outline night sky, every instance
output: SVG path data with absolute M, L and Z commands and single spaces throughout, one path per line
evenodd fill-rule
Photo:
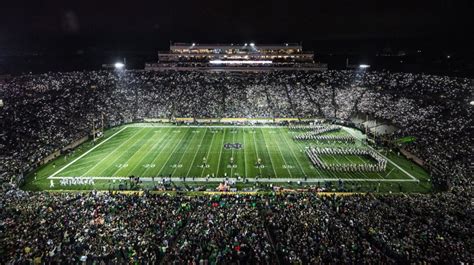
M 295 42 L 301 41 L 312 49 L 330 52 L 332 48 L 358 49 L 360 45 L 358 41 L 377 40 L 381 46 L 364 45 L 364 49 L 378 49 L 385 46 L 392 46 L 400 42 L 416 49 L 418 45 L 423 48 L 438 47 L 441 51 L 460 48 L 471 52 L 474 33 L 474 0 L 399 0 L 395 1 L 375 0 L 364 1 L 350 0 L 315 1 L 264 1 L 260 0 L 248 1 L 225 0 L 199 1 L 160 0 L 150 1 L 117 0 L 113 1 L 87 0 L 65 1 L 66 0 L 35 1 L 20 0 L 12 1 L 4 0 L 0 8 L 0 56 L 11 53 L 37 51 L 45 53 L 54 51 L 79 52 L 94 50 L 114 50 L 153 51 L 166 49 L 170 41 L 211 43 L 256 41 L 256 43 Z
M 3 1 L 0 10 L 0 35 L 3 40 L 33 37 L 44 34 L 58 36 L 69 34 L 98 37 L 103 34 L 154 34 L 177 40 L 205 40 L 214 41 L 225 40 L 254 39 L 264 41 L 283 40 L 347 38 L 367 38 L 442 37 L 457 36 L 473 33 L 473 0 L 406 0 L 388 1 L 374 0 L 366 1 L 344 0 L 322 1 L 237 1 L 233 0 L 207 1 L 136 1 L 128 0 L 102 1 L 94 0 L 66 1 L 62 0 L 48 1 L 16 0 L 18 1 Z

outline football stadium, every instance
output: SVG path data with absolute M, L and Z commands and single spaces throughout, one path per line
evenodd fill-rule
M 473 143 L 474 81 L 472 73 L 472 50 L 460 20 L 472 16 L 462 4 L 432 1 L 437 17 L 417 11 L 426 9 L 425 4 L 380 3 L 374 10 L 373 3 L 322 3 L 315 1 L 298 7 L 298 13 L 283 2 L 218 4 L 167 2 L 140 5 L 118 0 L 111 4 L 81 2 L 36 4 L 12 3 L 0 13 L 0 221 L 0 264 L 448 264 L 472 264 L 474 260 L 473 229 Z

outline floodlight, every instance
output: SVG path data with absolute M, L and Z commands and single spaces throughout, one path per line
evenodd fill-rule
M 248 44 L 246 42 L 244 46 L 248 46 Z
M 195 46 L 195 43 L 192 43 L 192 46 Z
M 122 62 L 118 62 L 114 64 L 114 65 L 116 69 L 120 69 L 124 68 L 125 64 L 121 63 Z
M 364 68 L 368 68 L 371 66 L 366 64 L 365 64 L 361 64 L 360 63 L 359 68 L 366 69 Z
M 255 45 L 256 44 L 252 42 L 251 44 L 250 42 L 250 46 L 254 47 Z

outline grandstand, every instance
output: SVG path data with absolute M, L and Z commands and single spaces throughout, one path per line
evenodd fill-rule
M 171 43 L 169 51 L 158 53 L 158 63 L 149 63 L 145 65 L 145 70 L 199 70 L 212 71 L 216 70 L 223 71 L 255 71 L 282 70 L 322 71 L 327 70 L 327 64 L 316 63 L 314 59 L 314 53 L 309 51 L 304 51 L 301 44 L 290 43 L 280 44 L 257 44 L 252 42 L 243 44 L 210 44 L 188 43 Z
M 471 129 L 473 109 L 471 103 L 472 83 L 469 79 L 432 75 L 370 71 L 306 71 L 283 69 L 268 71 L 201 71 L 185 65 L 185 69 L 76 71 L 12 76 L 0 83 L 0 124 L 1 232 L 0 260 L 6 263 L 199 263 L 233 264 L 408 263 L 468 263 L 472 261 L 472 173 L 470 169 L 473 143 Z

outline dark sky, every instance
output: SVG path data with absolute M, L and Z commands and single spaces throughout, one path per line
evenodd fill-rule
M 60 38 L 73 36 L 92 41 L 110 38 L 118 40 L 135 41 L 139 38 L 153 38 L 167 44 L 169 40 L 186 41 L 228 41 L 253 40 L 262 42 L 337 39 L 392 38 L 409 38 L 472 39 L 473 29 L 473 9 L 474 5 L 472 0 L 402 0 L 390 1 L 382 0 L 282 1 L 276 0 L 272 1 L 200 0 L 189 1 L 171 0 L 140 1 L 128 0 L 103 1 L 99 0 L 52 0 L 48 1 L 36 0 L 20 0 L 12 1 L 4 0 L 0 8 L 0 43 L 13 43 L 25 41 Z
M 396 71 L 411 71 L 454 74 L 467 73 L 474 77 L 474 0 L 333 0 L 329 1 L 235 0 L 157 0 L 151 1 L 129 0 L 3 0 L 0 4 L 0 73 L 11 73 L 99 69 L 103 63 L 111 63 L 126 58 L 128 68 L 142 68 L 146 62 L 157 62 L 157 51 L 168 50 L 169 41 L 207 43 L 237 43 L 254 42 L 258 44 L 266 43 L 303 42 L 303 49 L 315 52 L 316 60 L 327 63 L 332 70 L 344 68 L 348 59 L 353 63 L 371 63 L 373 69 L 390 69 Z M 401 53 L 410 55 L 402 59 L 390 56 L 378 57 L 378 54 L 398 55 Z

